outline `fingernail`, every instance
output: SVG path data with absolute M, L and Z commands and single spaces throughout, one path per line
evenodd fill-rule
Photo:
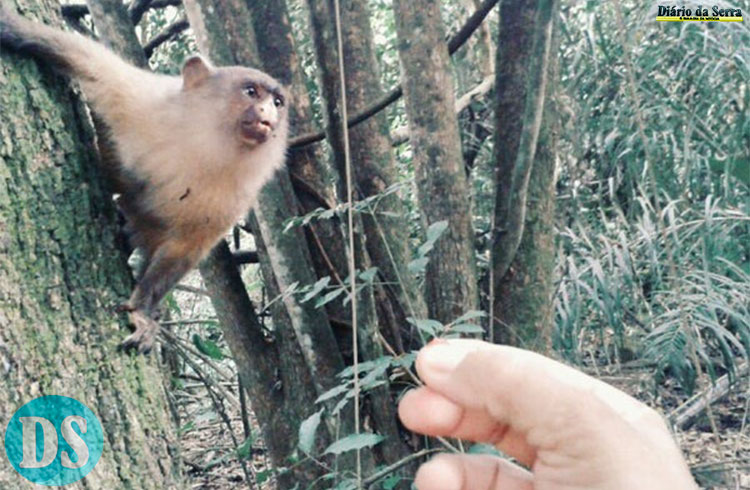
M 468 354 L 468 350 L 446 342 L 432 342 L 420 351 L 417 360 L 417 368 L 420 375 L 428 384 L 441 381 L 442 378 L 448 376 Z

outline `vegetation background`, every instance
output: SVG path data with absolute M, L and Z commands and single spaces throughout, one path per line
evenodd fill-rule
M 564 360 L 627 391 L 659 409 L 667 416 L 700 484 L 706 488 L 750 488 L 749 384 L 750 322 L 750 23 L 656 23 L 656 3 L 643 1 L 545 0 L 341 0 L 338 25 L 334 0 L 87 0 L 86 4 L 16 0 L 22 15 L 94 36 L 137 65 L 176 75 L 185 56 L 199 51 L 219 65 L 240 64 L 263 68 L 293 90 L 292 137 L 287 166 L 265 189 L 257 207 L 166 300 L 161 350 L 147 359 L 116 352 L 126 327 L 112 311 L 133 282 L 117 237 L 116 213 L 96 166 L 95 131 L 77 88 L 48 67 L 5 51 L 0 62 L 0 377 L 0 424 L 4 427 L 16 407 L 42 394 L 64 394 L 82 400 L 100 416 L 108 441 L 96 470 L 71 488 L 409 488 L 417 462 L 437 451 L 497 452 L 492 447 L 418 437 L 400 428 L 394 412 L 399 396 L 417 381 L 413 373 L 414 352 L 433 338 L 462 335 L 525 347 Z M 0 466 L 1 488 L 31 488 L 4 461 Z M 349 118 L 349 165 L 342 131 L 345 112 Z M 346 109 L 342 106 L 340 67 L 344 66 Z M 356 290 L 357 322 L 352 322 L 352 281 Z M 747 16 L 750 3 L 729 3 Z

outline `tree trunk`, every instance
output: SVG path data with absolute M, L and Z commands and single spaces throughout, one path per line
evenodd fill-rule
M 280 434 L 273 434 L 273 412 L 266 412 L 269 419 L 260 421 L 268 426 L 266 437 L 283 437 L 291 428 L 295 436 L 301 420 L 315 412 L 314 400 L 337 383 L 335 376 L 345 366 L 324 310 L 315 307 L 314 302 L 300 303 L 298 295 L 286 294 L 294 285 L 306 285 L 315 283 L 314 270 L 302 231 L 298 227 L 284 233 L 285 222 L 294 215 L 297 207 L 288 172 L 282 168 L 264 188 L 259 196 L 254 215 L 248 220 L 259 250 L 263 251 L 261 259 L 263 273 L 272 294 L 282 294 L 283 311 L 275 308 L 274 323 L 279 352 L 278 367 L 287 397 L 276 397 L 279 403 L 275 409 L 296 415 L 286 420 L 290 426 Z M 231 65 L 260 66 L 249 9 L 241 0 L 185 0 L 186 10 L 202 51 L 219 65 Z M 217 270 L 217 253 L 213 253 L 202 267 L 202 271 Z M 280 452 L 274 456 L 274 465 L 280 467 L 288 464 L 288 455 Z M 296 438 L 285 440 L 286 447 L 292 451 L 297 443 Z M 222 18 L 244 19 L 244 23 L 237 21 L 224 25 Z M 351 418 L 343 420 L 345 431 L 351 424 Z M 303 470 L 312 474 L 311 468 L 299 468 L 299 477 Z M 215 288 L 211 297 L 221 293 L 220 288 Z M 262 382 L 257 375 L 248 381 Z M 264 383 L 274 383 L 273 376 Z M 288 394 L 299 391 L 296 398 Z M 313 481 L 311 477 L 299 481 Z M 266 399 L 258 403 L 269 403 Z M 254 390 L 257 396 L 261 391 Z M 239 358 L 247 359 L 244 354 Z
M 341 92 L 335 24 L 335 16 L 332 3 L 325 0 L 308 0 L 316 56 L 321 76 L 321 91 L 326 111 L 326 131 L 328 139 L 334 149 L 334 161 L 342 184 L 346 173 L 342 121 Z M 365 104 L 369 97 L 379 92 L 372 69 L 374 58 L 367 10 L 364 2 L 350 2 L 343 8 L 341 21 L 347 96 L 349 109 Z M 350 141 L 352 167 L 358 167 L 359 198 L 376 193 L 394 179 L 395 172 L 385 120 L 375 118 L 351 130 Z M 402 218 L 393 221 L 401 223 L 402 231 L 381 233 L 374 219 L 357 215 L 354 220 L 355 243 L 353 252 L 359 270 L 367 269 L 371 265 L 377 265 L 381 273 L 398 283 L 398 272 L 393 259 L 399 260 L 399 266 L 405 272 L 406 236 L 401 234 L 399 245 L 392 241 L 407 229 Z M 378 449 L 382 463 L 391 464 L 406 455 L 408 448 L 402 443 L 387 379 L 383 379 L 384 384 L 368 393 L 369 414 L 373 420 L 375 431 L 386 438 Z M 377 287 L 371 285 L 362 289 L 358 296 L 359 318 L 356 327 L 361 361 L 373 360 L 383 356 L 383 349 L 378 339 L 379 325 L 375 307 L 374 294 Z M 395 303 L 390 304 L 391 311 L 398 309 L 404 317 L 414 291 L 407 292 L 401 286 L 393 290 Z M 388 200 L 382 205 L 393 212 L 403 212 L 397 201 Z M 339 186 L 340 200 L 345 201 L 343 184 Z M 389 318 L 391 329 L 396 328 L 395 318 L 392 314 Z M 387 309 L 385 294 L 381 306 Z M 377 260 L 371 261 L 372 250 Z
M 511 343 L 540 352 L 550 352 L 552 339 L 555 251 L 555 169 L 557 158 L 557 142 L 560 129 L 555 94 L 557 86 L 558 61 L 556 56 L 558 39 L 556 27 L 553 31 L 544 110 L 536 153 L 529 181 L 526 217 L 523 235 L 514 260 L 495 293 L 495 301 L 493 317 L 496 323 L 494 341 L 498 343 Z
M 311 101 L 297 54 L 285 0 L 246 0 L 253 20 L 260 59 L 265 70 L 293 91 L 293 102 L 290 109 L 290 135 L 310 133 L 316 129 Z M 328 209 L 336 206 L 336 197 L 330 186 L 331 170 L 324 160 L 321 145 L 310 145 L 289 150 L 287 165 L 299 207 L 298 214 L 304 215 L 322 207 Z M 332 284 L 340 285 L 346 270 L 346 248 L 343 234 L 337 218 L 310 222 L 304 229 L 317 277 L 332 276 Z M 342 308 L 332 308 L 335 303 L 329 303 L 328 310 L 343 318 Z
M 494 342 L 527 345 L 535 340 L 542 325 L 539 321 L 549 314 L 553 239 L 552 234 L 553 204 L 554 146 L 552 113 L 548 111 L 546 142 L 539 160 L 535 161 L 550 68 L 552 26 L 557 3 L 553 0 L 544 0 L 533 8 L 518 1 L 501 3 L 501 27 L 497 53 L 495 162 L 496 166 L 496 198 L 492 256 L 493 312 L 489 328 Z M 532 171 L 537 165 L 534 185 L 529 184 Z M 523 251 L 518 254 L 522 239 L 526 238 Z M 524 228 L 527 222 L 534 227 L 529 231 Z
M 458 127 L 455 112 L 455 101 L 449 54 L 447 49 L 439 2 L 428 0 L 395 0 L 394 6 L 402 70 L 402 78 L 413 153 L 419 203 L 425 227 L 444 220 L 448 222 L 448 229 L 435 245 L 426 269 L 427 301 L 430 316 L 444 323 L 448 323 L 468 310 L 476 309 L 478 297 L 474 255 L 474 244 L 470 208 L 470 191 L 464 169 Z
M 96 167 L 93 133 L 85 108 L 59 76 L 29 60 L 5 52 L 0 62 L 0 106 L 0 222 L 0 370 L 3 387 L 0 391 L 0 425 L 5 427 L 14 411 L 34 397 L 55 394 L 73 397 L 88 406 L 98 416 L 104 431 L 104 453 L 92 473 L 68 488 L 128 488 L 147 489 L 180 488 L 181 479 L 175 457 L 177 444 L 161 378 L 153 359 L 126 356 L 116 350 L 126 331 L 111 310 L 129 296 L 132 282 L 124 257 L 117 248 L 115 214 L 110 195 L 103 187 L 101 173 Z M 37 488 L 10 470 L 0 472 L 0 488 Z M 37 11 L 48 13 L 54 10 L 52 2 L 35 3 Z
M 366 239 L 366 247 L 373 266 L 378 267 L 380 280 L 387 286 L 377 288 L 379 324 L 385 335 L 404 351 L 401 342 L 401 329 L 407 325 L 406 317 L 425 318 L 427 313 L 423 297 L 412 274 L 408 272 L 407 265 L 410 260 L 407 212 L 397 193 L 392 193 L 379 199 L 377 203 L 361 215 Z M 366 0 L 343 2 L 341 16 L 347 95 L 350 114 L 364 109 L 371 101 L 379 99 L 383 94 L 380 86 L 370 21 L 370 13 Z M 350 130 L 351 158 L 357 190 L 357 199 L 365 199 L 382 193 L 397 182 L 397 171 L 392 151 L 388 125 L 385 112 L 381 112 Z
M 251 403 L 251 408 L 258 421 L 274 468 L 280 468 L 286 466 L 297 445 L 297 432 L 300 422 L 307 416 L 316 397 L 309 371 L 303 363 L 289 360 L 302 358 L 295 342 L 268 341 L 226 243 L 222 241 L 212 252 L 210 257 L 201 264 L 200 270 L 219 320 L 226 340 Z M 320 476 L 320 470 L 312 464 L 297 464 L 287 473 L 278 475 L 277 482 L 281 488 L 290 488 L 298 481 L 310 482 Z M 281 322 L 284 311 L 275 311 L 274 322 Z M 277 326 L 277 331 L 289 332 L 290 328 Z

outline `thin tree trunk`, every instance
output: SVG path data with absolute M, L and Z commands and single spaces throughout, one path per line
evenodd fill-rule
M 126 356 L 116 350 L 125 333 L 124 322 L 118 322 L 111 309 L 127 297 L 133 284 L 124 257 L 117 247 L 115 213 L 96 161 L 93 132 L 86 110 L 63 80 L 43 66 L 6 52 L 0 61 L 1 106 L 0 123 L 4 137 L 0 138 L 0 370 L 3 387 L 0 391 L 0 425 L 5 427 L 16 408 L 38 396 L 55 394 L 73 397 L 91 408 L 103 424 L 104 454 L 92 472 L 69 488 L 129 488 L 150 489 L 181 488 L 181 480 L 175 455 L 177 442 L 166 401 L 162 379 L 153 359 Z M 0 472 L 0 488 L 37 488 L 10 470 Z M 35 2 L 34 9 L 46 15 L 58 8 L 52 1 Z
M 525 344 L 534 340 L 545 316 L 549 316 L 553 238 L 551 229 L 553 216 L 554 132 L 553 121 L 548 119 L 545 146 L 536 159 L 549 72 L 553 20 L 557 2 L 553 0 L 546 0 L 533 7 L 517 1 L 502 3 L 500 36 L 498 48 L 496 88 L 496 124 L 497 132 L 495 144 L 496 180 L 496 198 L 492 256 L 493 296 L 491 331 L 493 340 L 500 343 Z M 533 169 L 536 165 L 534 185 L 529 184 Z M 518 252 L 524 236 L 526 241 L 519 257 Z M 524 228 L 527 223 L 534 227 L 529 231 Z M 554 115 L 547 110 L 548 118 Z
M 411 137 L 419 203 L 425 227 L 444 220 L 448 222 L 448 229 L 435 245 L 426 271 L 427 299 L 430 316 L 447 324 L 461 314 L 477 307 L 477 284 L 475 269 L 473 235 L 470 208 L 470 191 L 464 169 L 457 120 L 455 114 L 454 90 L 448 50 L 444 42 L 445 37 L 439 2 L 428 0 L 395 0 L 394 6 L 402 70 L 402 80 Z
M 339 69 L 333 3 L 323 0 L 308 0 L 313 38 L 322 82 L 320 86 L 326 110 L 326 129 L 328 140 L 334 149 L 334 161 L 342 184 L 346 173 L 342 127 Z M 366 5 L 362 2 L 350 2 L 343 6 L 341 24 L 345 71 L 347 78 L 347 98 L 351 98 L 348 108 L 353 108 L 357 104 L 364 105 L 369 98 L 379 92 L 373 73 L 374 58 Z M 358 169 L 354 176 L 359 184 L 360 198 L 377 192 L 391 181 L 395 174 L 387 128 L 383 119 L 373 119 L 352 130 L 350 140 L 352 166 Z M 360 271 L 376 264 L 384 275 L 398 281 L 395 258 L 405 270 L 405 243 L 396 244 L 392 242 L 401 232 L 379 231 L 374 220 L 361 219 L 358 215 L 355 220 L 355 243 L 353 252 Z M 375 430 L 386 438 L 379 449 L 383 463 L 392 463 L 406 455 L 408 448 L 402 443 L 396 420 L 396 413 L 386 379 L 383 385 L 368 392 L 370 415 L 374 422 Z M 361 361 L 377 359 L 384 354 L 378 339 L 378 319 L 375 308 L 374 287 L 363 288 L 358 296 L 359 314 L 357 336 Z M 389 306 L 400 309 L 403 317 L 414 291 L 394 289 L 394 302 Z M 386 209 L 401 213 L 397 201 L 390 200 L 383 203 Z M 339 185 L 340 200 L 345 201 L 343 185 Z M 367 252 L 375 252 L 375 261 L 371 263 L 371 255 Z M 389 257 L 388 248 L 394 246 Z M 406 228 L 402 220 L 399 227 Z
M 289 353 L 289 347 L 297 347 L 295 342 L 268 341 L 226 243 L 222 241 L 212 252 L 210 257 L 201 264 L 200 269 L 228 345 L 251 403 L 251 408 L 259 423 L 274 469 L 286 466 L 297 445 L 297 430 L 301 421 L 307 416 L 311 405 L 316 397 L 309 371 L 303 363 L 289 361 L 302 358 L 298 348 Z M 318 467 L 308 464 L 297 464 L 288 472 L 277 477 L 280 488 L 291 488 L 296 481 L 311 482 L 321 475 Z M 279 328 L 278 322 L 285 321 L 281 315 L 287 313 L 280 307 L 281 312 L 275 312 L 274 321 L 279 332 L 289 331 L 289 328 Z
M 400 329 L 407 325 L 406 317 L 424 318 L 427 314 L 425 302 L 414 278 L 407 270 L 409 259 L 409 227 L 406 210 L 397 194 L 393 193 L 379 199 L 377 204 L 363 213 L 362 218 L 366 239 L 366 247 L 373 265 L 379 268 L 379 276 L 383 283 L 388 284 L 379 291 L 379 322 L 387 337 L 400 345 L 401 341 Z M 356 112 L 366 107 L 369 101 L 382 97 L 370 23 L 370 14 L 366 0 L 343 2 L 341 15 L 347 95 L 350 111 Z M 351 155 L 357 189 L 357 199 L 363 199 L 380 194 L 397 182 L 397 172 L 391 146 L 388 124 L 385 113 L 380 113 L 350 130 Z
M 290 422 L 296 432 L 303 415 L 310 415 L 315 412 L 314 399 L 338 383 L 335 376 L 345 366 L 324 310 L 316 308 L 314 302 L 299 303 L 299 295 L 285 294 L 295 285 L 306 285 L 315 283 L 314 270 L 302 231 L 296 228 L 284 233 L 286 221 L 296 213 L 297 205 L 287 170 L 283 168 L 262 190 L 255 208 L 255 217 L 248 220 L 260 250 L 266 251 L 261 258 L 264 274 L 273 292 L 282 293 L 282 303 L 285 307 L 285 314 L 273 317 L 283 362 L 279 363 L 278 369 L 287 371 L 285 378 L 290 384 L 288 389 L 308 392 L 307 402 L 293 407 L 301 417 Z M 221 65 L 236 64 L 251 66 L 261 65 L 256 48 L 226 49 L 226 39 L 233 39 L 232 44 L 256 46 L 250 14 L 244 2 L 233 0 L 185 0 L 186 10 L 202 50 L 215 62 Z M 214 15 L 220 12 L 225 17 L 244 19 L 244 23 L 235 22 L 225 25 Z M 342 420 L 344 429 L 351 427 L 351 417 Z M 300 373 L 307 369 L 307 375 L 295 377 L 294 373 Z M 333 438 L 333 426 L 328 424 Z M 302 400 L 292 400 L 284 402 L 298 402 Z M 231 57 L 225 58 L 227 52 Z

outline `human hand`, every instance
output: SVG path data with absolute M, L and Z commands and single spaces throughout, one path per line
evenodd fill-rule
M 434 341 L 419 352 L 416 363 L 417 370 L 425 385 L 406 394 L 399 405 L 399 416 L 407 428 L 426 435 L 452 437 L 490 444 L 530 468 L 529 472 L 503 459 L 485 455 L 449 454 L 440 455 L 421 466 L 414 483 L 419 490 L 618 489 L 636 490 L 697 489 L 682 456 L 661 416 L 651 408 L 609 385 L 541 355 L 515 348 L 466 339 Z

